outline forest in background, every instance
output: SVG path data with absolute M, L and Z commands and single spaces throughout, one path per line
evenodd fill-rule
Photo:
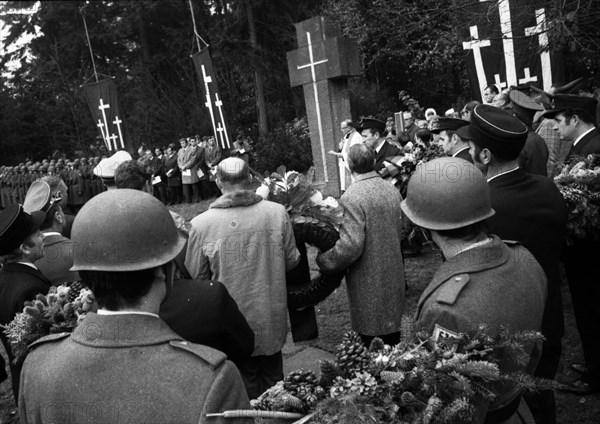
M 290 87 L 285 53 L 296 48 L 294 23 L 320 14 L 341 26 L 344 35 L 358 39 L 363 75 L 350 80 L 351 103 L 354 119 L 367 114 L 383 118 L 406 107 L 398 93 L 404 90 L 423 107 L 433 107 L 440 112 L 470 100 L 465 61 L 466 53 L 462 48 L 466 25 L 479 17 L 470 12 L 473 0 L 192 0 L 199 35 L 209 44 L 232 135 L 241 129 L 254 140 L 258 156 L 262 157 L 259 170 L 274 169 L 283 162 L 298 169 L 311 162 L 302 89 Z M 82 16 L 85 15 L 97 70 L 101 77 L 115 77 L 128 129 L 134 145 L 163 146 L 183 136 L 212 133 L 190 55 L 197 50 L 188 0 L 147 0 L 141 1 L 42 1 L 33 15 L 10 12 L 31 7 L 35 2 L 0 2 L 0 18 L 11 28 L 3 41 L 5 50 L 27 33 L 38 34 L 30 43 L 0 58 L 0 164 L 13 164 L 28 157 L 36 160 L 58 154 L 89 154 L 100 138 L 83 95 L 82 85 L 95 81 Z M 567 81 L 583 75 L 599 86 L 600 79 L 600 2 L 592 0 L 511 0 L 523 3 L 514 20 L 544 6 L 553 25 L 549 28 L 550 44 L 565 57 Z M 487 13 L 491 13 L 498 2 L 489 0 Z M 8 71 L 11 61 L 21 64 L 16 70 Z

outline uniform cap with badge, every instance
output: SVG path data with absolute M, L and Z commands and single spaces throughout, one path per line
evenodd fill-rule
M 417 225 L 432 230 L 448 230 L 461 228 L 484 220 L 496 214 L 491 205 L 490 190 L 486 179 L 481 172 L 471 163 L 459 158 L 445 157 L 426 162 L 418 165 L 408 184 L 406 199 L 402 201 L 401 208 L 408 218 Z
M 514 116 L 506 111 L 496 107 L 488 105 L 477 105 L 472 113 L 470 125 L 460 132 L 466 136 L 465 138 L 473 141 L 473 143 L 483 148 L 487 148 L 493 153 L 512 155 L 518 155 L 525 145 L 528 133 L 528 129 L 524 123 Z
M 114 180 L 114 175 L 117 168 L 120 164 L 128 160 L 132 160 L 132 156 L 126 151 L 118 151 L 108 158 L 103 159 L 94 167 L 93 172 L 95 175 L 101 178 L 106 181 Z
M 532 97 L 520 90 L 516 89 L 512 89 L 509 93 L 509 98 L 511 102 L 510 106 L 517 117 L 528 126 L 532 125 L 535 114 L 544 110 L 544 107 Z
M 369 118 L 365 118 L 360 121 L 357 130 L 360 134 L 364 129 L 368 129 L 379 133 L 380 136 L 383 136 L 385 131 L 386 125 L 384 122 L 376 119 Z
M 47 212 L 51 208 L 53 204 L 62 200 L 61 191 L 57 191 L 53 196 L 51 187 L 47 182 L 41 181 L 34 181 L 27 192 L 23 204 L 23 209 L 25 212 L 30 214 L 37 211 Z
M 438 134 L 442 131 L 446 130 L 450 130 L 455 131 L 462 127 L 469 125 L 469 121 L 457 118 L 449 117 L 439 117 L 438 122 L 438 127 L 434 129 L 431 129 L 431 133 Z
M 0 256 L 8 254 L 20 246 L 24 240 L 39 229 L 45 218 L 45 213 L 41 211 L 32 212 L 31 214 L 25 212 L 20 204 L 11 204 L 0 212 Z
M 588 112 L 592 116 L 594 116 L 598 102 L 592 97 L 567 94 L 558 94 L 553 97 L 553 108 L 542 115 L 546 118 L 552 119 L 557 115 L 565 111 L 577 109 Z

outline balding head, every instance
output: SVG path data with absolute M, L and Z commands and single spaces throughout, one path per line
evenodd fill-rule
M 353 146 L 349 149 L 348 156 L 348 165 L 350 169 L 353 173 L 359 174 L 363 174 L 374 170 L 375 162 L 375 156 L 374 151 L 371 147 L 366 144 L 362 143 L 363 144 L 357 144 Z
M 231 157 L 221 161 L 217 167 L 217 183 L 221 187 L 236 186 L 235 188 L 241 188 L 241 186 L 245 187 L 249 182 L 250 175 L 247 163 L 243 159 Z

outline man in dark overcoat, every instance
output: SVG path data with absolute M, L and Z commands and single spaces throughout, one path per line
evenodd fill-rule
M 38 293 L 47 294 L 51 284 L 33 263 L 43 256 L 42 236 L 39 228 L 44 220 L 45 214 L 41 212 L 27 214 L 19 204 L 11 204 L 0 213 L 0 262 L 3 266 L 0 270 L 0 325 L 9 324 L 14 318 L 16 314 L 23 311 L 25 301 L 32 301 Z M 21 363 L 14 363 L 14 355 L 4 332 L 0 330 L 0 338 L 8 356 L 12 379 L 13 392 L 16 400 L 18 400 Z
M 501 325 L 513 331 L 540 331 L 546 295 L 546 277 L 542 268 L 528 250 L 514 242 L 506 243 L 486 230 L 485 220 L 495 215 L 491 205 L 489 188 L 483 175 L 474 165 L 458 158 L 441 158 L 419 165 L 409 181 L 406 200 L 402 201 L 402 211 L 416 224 L 430 230 L 432 239 L 441 250 L 446 260 L 437 271 L 419 299 L 416 314 L 417 326 L 433 333 L 439 327 L 457 333 L 466 332 L 482 324 L 487 325 L 491 336 L 496 335 Z M 492 403 L 481 401 L 475 405 L 475 423 L 532 423 L 532 417 L 517 387 L 505 386 Z M 532 356 L 526 365 L 502 362 L 500 366 L 503 372 L 520 371 L 533 372 L 538 357 Z M 533 354 L 535 347 L 528 347 Z
M 375 162 L 374 171 L 377 172 L 384 168 L 384 162 L 387 158 L 396 156 L 400 154 L 400 150 L 388 142 L 386 140 L 384 135 L 385 131 L 385 123 L 375 119 L 362 119 L 357 130 L 363 136 L 363 142 L 373 149 L 375 157 Z
M 458 132 L 459 129 L 469 125 L 468 121 L 461 119 L 449 117 L 439 117 L 439 127 L 431 130 L 432 134 L 439 134 L 438 143 L 448 156 L 457 157 L 472 162 L 469 152 L 469 147 L 468 140 Z
M 344 210 L 344 219 L 340 231 L 340 238 L 333 248 L 317 255 L 317 263 L 323 272 L 338 272 L 347 268 L 346 279 L 352 329 L 361 335 L 367 347 L 374 337 L 381 337 L 387 345 L 399 343 L 401 317 L 404 311 L 405 293 L 405 283 L 401 247 L 402 218 L 400 208 L 401 197 L 399 191 L 390 183 L 382 179 L 374 170 L 375 159 L 373 149 L 366 144 L 359 144 L 349 148 L 348 163 L 355 181 L 340 198 L 340 205 Z
M 542 332 L 546 338 L 535 376 L 553 380 L 557 371 L 562 350 L 561 339 L 564 333 L 563 307 L 560 289 L 560 263 L 566 231 L 567 210 L 565 202 L 555 183 L 545 176 L 528 173 L 521 168 L 522 152 L 531 131 L 515 117 L 504 111 L 485 105 L 475 107 L 468 131 L 471 136 L 472 153 L 474 162 L 487 178 L 490 189 L 492 206 L 497 213 L 488 220 L 489 231 L 505 240 L 514 240 L 524 245 L 533 255 L 545 271 L 548 284 L 548 292 L 542 325 Z M 554 391 L 549 390 L 525 396 L 537 423 L 552 423 L 556 421 Z
M 168 327 L 158 314 L 161 305 L 171 290 L 173 278 L 173 260 L 185 245 L 185 238 L 179 234 L 166 207 L 151 195 L 137 190 L 119 189 L 105 192 L 94 197 L 80 211 L 73 225 L 74 267 L 91 290 L 98 305 L 97 313 L 89 311 L 72 334 L 57 334 L 43 338 L 34 343 L 23 365 L 19 406 L 20 423 L 110 422 L 147 423 L 229 423 L 233 420 L 206 415 L 250 407 L 239 372 L 223 353 L 209 347 L 185 341 Z M 241 418 L 233 422 L 250 423 L 254 420 Z M 88 255 L 91 245 L 99 256 Z M 127 246 L 125 250 L 117 252 L 114 246 Z M 100 223 L 97 216 L 105 217 Z
M 589 235 L 581 239 L 575 239 L 573 245 L 567 248 L 565 254 L 565 267 L 573 304 L 577 328 L 580 335 L 584 354 L 585 364 L 576 363 L 571 366 L 583 375 L 580 379 L 573 384 L 573 390 L 581 394 L 596 393 L 600 391 L 600 322 L 600 269 L 598 265 L 598 252 L 600 252 L 600 242 Z M 597 102 L 594 98 L 574 95 L 555 95 L 554 100 L 554 108 L 544 113 L 544 117 L 555 120 L 555 129 L 559 134 L 560 138 L 574 140 L 566 161 L 591 154 L 600 154 L 600 132 L 596 126 L 595 117 Z

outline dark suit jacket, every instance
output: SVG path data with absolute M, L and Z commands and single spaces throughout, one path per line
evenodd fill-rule
M 458 152 L 454 155 L 452 156 L 454 157 L 463 159 L 471 163 L 473 163 L 473 160 L 469 152 L 469 147 L 466 147 Z
M 176 280 L 173 285 L 173 290 L 161 307 L 159 315 L 178 335 L 191 342 L 212 347 L 225 353 L 229 359 L 238 364 L 250 358 L 254 348 L 254 333 L 248 324 L 245 318 L 223 284 L 217 281 L 199 280 Z
M 34 263 L 46 278 L 54 285 L 59 285 L 63 283 L 75 281 L 79 280 L 79 276 L 78 272 L 69 270 L 73 265 L 73 247 L 71 242 L 68 238 L 56 234 L 45 236 L 43 241 L 44 249 L 44 257 Z
M 585 155 L 596 153 L 600 153 L 600 131 L 598 128 L 594 128 L 590 133 L 586 134 L 576 145 L 572 146 L 568 156 L 569 157 L 576 155 L 587 156 Z
M 386 141 L 385 140 L 379 152 L 376 152 L 375 157 L 376 162 L 374 171 L 379 172 L 384 167 L 383 163 L 386 158 L 396 156 L 400 154 L 400 150 L 396 147 Z
M 168 186 L 181 186 L 181 174 L 178 165 L 177 160 L 178 156 L 176 152 L 170 159 L 165 153 L 164 158 L 164 171 L 166 175 L 170 171 L 168 170 L 173 170 L 168 179 Z
M 38 293 L 47 294 L 51 284 L 40 272 L 26 265 L 15 263 L 9 263 L 4 266 L 0 273 L 0 325 L 5 325 L 11 322 L 17 313 L 23 311 L 25 301 L 32 301 Z M 9 360 L 12 378 L 13 392 L 15 396 L 15 400 L 18 399 L 19 381 L 20 373 L 22 364 L 15 365 L 13 362 L 14 356 L 5 335 L 3 331 L 0 331 L 0 338 L 6 350 Z
M 547 176 L 547 166 L 549 155 L 549 151 L 546 143 L 540 135 L 530 130 L 527 137 L 526 143 L 519 156 L 519 164 L 523 170 L 524 170 L 528 173 Z
M 564 331 L 560 287 L 559 264 L 566 231 L 567 208 L 562 195 L 552 180 L 546 177 L 526 173 L 522 168 L 493 179 L 489 182 L 492 207 L 497 213 L 488 220 L 490 232 L 506 240 L 515 240 L 524 245 L 533 255 L 545 271 L 548 281 L 548 294 L 546 311 L 542 325 L 542 333 L 549 339 L 560 339 Z

